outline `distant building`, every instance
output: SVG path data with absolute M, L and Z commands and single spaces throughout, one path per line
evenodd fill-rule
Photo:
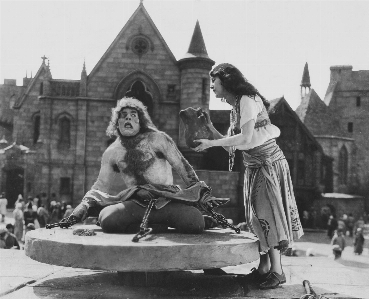
M 302 121 L 308 128 L 321 145 L 325 154 L 333 159 L 333 177 L 332 186 L 328 186 L 327 192 L 357 194 L 369 197 L 369 141 L 367 136 L 369 136 L 369 71 L 352 71 L 352 66 L 333 66 L 331 69 L 331 79 L 323 102 L 313 88 L 302 97 L 301 103 L 296 110 L 296 112 Z

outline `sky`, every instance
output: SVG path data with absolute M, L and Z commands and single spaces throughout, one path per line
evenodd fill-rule
M 369 70 L 369 0 L 344 1 L 324 0 L 317 1 L 305 0 L 284 1 L 276 0 L 232 0 L 143 0 L 144 6 L 177 60 L 181 59 L 188 49 L 196 22 L 199 21 L 209 57 L 217 63 L 226 62 L 231 63 L 238 67 L 249 81 L 269 100 L 284 96 L 292 108 L 296 109 L 300 102 L 300 86 L 305 63 L 308 63 L 312 87 L 323 100 L 330 80 L 330 67 L 334 65 L 352 65 L 354 71 Z M 48 57 L 53 79 L 79 79 L 84 61 L 88 75 L 94 67 L 139 5 L 139 0 L 104 1 L 100 0 L 63 0 L 32 1 L 0 0 L 0 84 L 6 79 L 17 79 L 17 85 L 21 85 L 24 76 L 35 75 L 42 62 L 42 55 Z M 210 109 L 229 109 L 228 105 L 220 102 L 211 92 Z

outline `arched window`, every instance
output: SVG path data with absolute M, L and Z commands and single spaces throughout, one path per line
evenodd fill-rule
M 43 95 L 43 82 L 41 82 L 40 85 L 40 92 L 39 90 L 40 95 Z
M 33 119 L 33 144 L 36 144 L 39 138 L 40 134 L 40 115 L 35 115 Z
M 147 108 L 150 115 L 152 115 L 153 105 L 152 95 L 150 93 L 146 88 L 145 84 L 141 81 L 137 80 L 132 85 L 130 89 L 126 92 L 125 96 L 135 98 L 141 101 Z
M 71 140 L 70 136 L 71 126 L 70 119 L 65 116 L 59 119 L 59 147 L 65 149 L 71 148 L 70 147 L 70 140 Z
M 339 183 L 342 184 L 347 184 L 348 168 L 348 153 L 346 147 L 343 145 L 340 151 L 339 156 L 339 166 L 338 164 L 339 170 Z

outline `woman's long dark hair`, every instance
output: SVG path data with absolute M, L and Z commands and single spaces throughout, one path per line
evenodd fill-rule
M 229 92 L 237 96 L 245 95 L 249 97 L 255 97 L 256 95 L 260 97 L 265 107 L 268 109 L 270 105 L 269 101 L 266 100 L 252 84 L 248 82 L 246 78 L 243 75 L 236 67 L 231 64 L 226 63 L 222 63 L 214 67 L 209 74 L 212 78 L 218 77 L 221 81 L 224 88 Z

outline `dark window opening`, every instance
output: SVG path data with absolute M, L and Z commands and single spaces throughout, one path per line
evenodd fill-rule
M 167 94 L 169 95 L 173 95 L 175 92 L 175 86 L 177 85 L 173 84 L 168 84 L 167 87 Z
M 36 115 L 34 118 L 34 122 L 33 137 L 33 144 L 36 144 L 39 138 L 40 134 L 40 115 Z
M 60 179 L 60 194 L 70 194 L 71 192 L 71 181 L 69 177 L 63 177 L 61 178 Z
M 340 184 L 347 184 L 348 163 L 348 154 L 347 150 L 345 146 L 343 146 L 340 151 L 339 156 L 339 180 Z
M 361 98 L 359 95 L 356 99 L 356 106 L 359 107 L 361 106 Z
M 202 81 L 202 95 L 205 95 L 207 90 L 207 80 L 208 80 L 207 78 L 203 78 Z
M 43 95 L 43 82 L 41 82 L 40 85 L 40 93 L 39 91 L 40 95 Z
M 60 133 L 59 131 L 59 147 L 64 148 L 70 148 L 70 129 L 71 125 L 70 124 L 70 120 L 66 117 L 64 117 L 59 120 Z
M 353 131 L 353 124 L 354 123 L 350 122 L 348 124 L 348 132 L 352 133 Z

